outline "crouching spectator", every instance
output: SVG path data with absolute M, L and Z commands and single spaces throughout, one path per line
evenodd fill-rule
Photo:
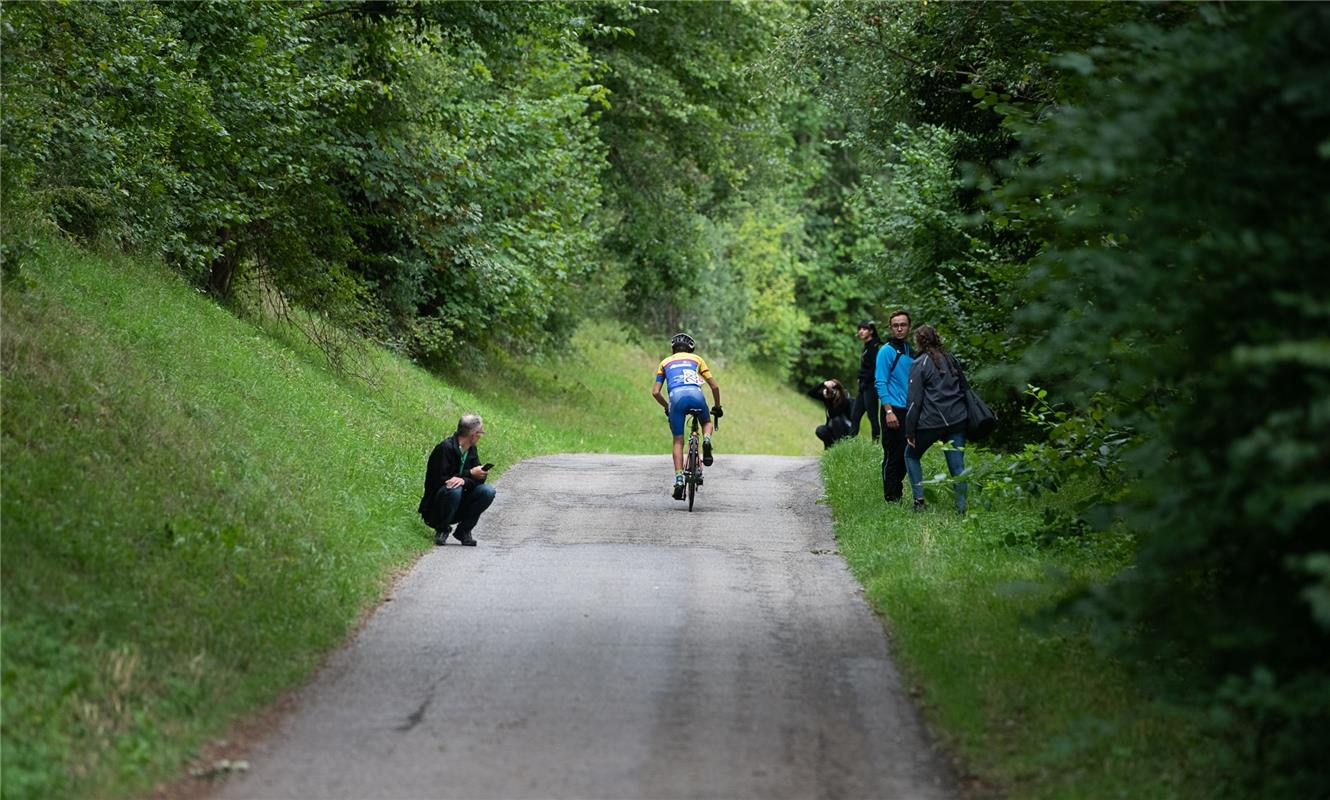
M 476 414 L 467 414 L 459 419 L 455 433 L 436 445 L 428 459 L 424 491 L 418 510 L 425 523 L 435 531 L 435 544 L 442 547 L 450 532 L 462 545 L 473 546 L 477 544 L 472 532 L 480 516 L 494 500 L 495 490 L 485 484 L 491 464 L 481 464 L 476 446 L 484 431 L 483 419 Z
M 823 443 L 825 448 L 830 448 L 836 441 L 851 434 L 851 423 L 850 418 L 851 406 L 847 392 L 839 380 L 831 379 L 815 385 L 807 392 L 808 396 L 823 402 L 826 413 L 826 423 L 816 428 L 816 435 Z

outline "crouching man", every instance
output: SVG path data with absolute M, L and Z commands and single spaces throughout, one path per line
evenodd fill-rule
M 454 524 L 457 530 L 451 532 L 462 545 L 473 546 L 478 544 L 471 534 L 480 516 L 494 500 L 495 490 L 485 484 L 491 464 L 482 465 L 475 446 L 484 433 L 483 419 L 474 413 L 460 417 L 455 433 L 438 444 L 429 455 L 423 495 L 418 510 L 425 523 L 435 530 L 435 545 L 443 546 Z

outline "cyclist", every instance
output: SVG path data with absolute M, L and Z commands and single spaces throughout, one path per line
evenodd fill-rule
M 695 340 L 681 331 L 671 338 L 672 354 L 661 361 L 656 373 L 652 393 L 654 399 L 665 408 L 673 436 L 673 461 L 675 472 L 673 497 L 678 500 L 684 499 L 683 450 L 684 421 L 688 411 L 695 409 L 700 410 L 703 427 L 703 463 L 709 467 L 713 462 L 712 435 L 713 428 L 712 415 L 718 419 L 723 416 L 720 400 L 720 390 L 704 360 L 695 354 Z M 702 388 L 703 381 L 710 387 L 714 404 L 709 415 Z M 669 402 L 661 395 L 662 387 L 666 388 Z

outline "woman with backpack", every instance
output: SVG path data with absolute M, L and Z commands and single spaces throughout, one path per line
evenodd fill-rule
M 964 473 L 964 452 L 967 409 L 961 368 L 955 358 L 945 350 L 937 331 L 931 325 L 920 325 L 914 334 L 917 354 L 909 373 L 907 408 L 904 425 L 906 438 L 905 463 L 913 494 L 915 511 L 925 508 L 921 460 L 923 455 L 935 442 L 946 442 L 951 446 L 944 452 L 948 469 L 953 478 Z M 967 483 L 956 482 L 956 508 L 963 515 L 966 510 Z

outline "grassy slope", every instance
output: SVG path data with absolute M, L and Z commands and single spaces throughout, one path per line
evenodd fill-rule
M 308 344 L 242 322 L 157 269 L 128 260 L 92 257 L 60 245 L 46 245 L 26 268 L 26 287 L 8 280 L 3 295 L 3 440 L 0 511 L 3 528 L 3 795 L 8 798 L 133 795 L 170 773 L 227 720 L 301 680 L 379 595 L 390 576 L 432 544 L 415 511 L 426 454 L 463 412 L 477 409 L 488 421 L 482 455 L 503 467 L 537 453 L 567 451 L 668 452 L 668 431 L 648 392 L 658 354 L 632 346 L 623 332 L 604 325 L 581 332 L 565 359 L 497 364 L 448 384 L 382 352 L 361 366 L 373 383 L 331 375 Z M 811 404 L 754 370 L 715 365 L 729 416 L 717 440 L 719 451 L 815 453 L 810 430 L 819 415 Z
M 1216 745 L 1201 737 L 1202 720 L 1160 706 L 1140 694 L 1123 667 L 1094 649 L 1082 631 L 1052 630 L 1042 633 L 1029 621 L 1045 608 L 1059 582 L 1076 585 L 1105 580 L 1124 564 L 1129 553 L 1121 537 L 1072 540 L 1052 549 L 1003 545 L 1006 533 L 1028 533 L 1041 527 L 1040 510 L 994 499 L 990 508 L 972 498 L 969 517 L 954 515 L 948 490 L 938 485 L 926 513 L 914 513 L 907 504 L 888 507 L 881 501 L 880 449 L 867 442 L 850 440 L 831 450 L 822 465 L 841 550 L 876 608 L 887 618 L 896 654 L 909 678 L 922 687 L 923 704 L 934 728 L 981 782 L 1019 798 L 1199 798 L 1215 796 Z M 925 455 L 925 475 L 946 472 L 940 448 Z

